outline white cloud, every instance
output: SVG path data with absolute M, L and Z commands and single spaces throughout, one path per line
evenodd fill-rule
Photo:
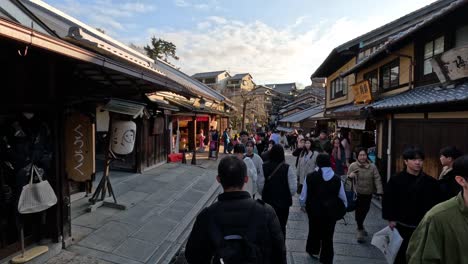
M 174 2 L 176 6 L 182 7 L 186 7 L 191 6 L 191 4 L 184 0 L 175 0 L 175 2 Z
M 92 3 L 85 3 L 75 0 L 66 0 L 64 4 L 58 6 L 59 9 L 64 11 L 64 12 L 76 17 L 83 16 L 88 17 L 89 21 L 87 22 L 90 26 L 102 28 L 108 33 L 117 30 L 126 30 L 126 28 L 120 21 L 124 18 L 132 18 L 139 14 L 146 13 L 156 10 L 156 6 L 138 1 L 127 1 L 105 0 L 98 0 Z
M 229 69 L 232 74 L 243 72 L 250 72 L 257 84 L 287 82 L 298 82 L 306 85 L 310 83 L 310 76 L 313 72 L 324 60 L 333 48 L 366 32 L 384 23 L 380 17 L 373 17 L 356 21 L 345 18 L 340 19 L 332 23 L 324 21 L 300 33 L 294 31 L 294 25 L 302 24 L 306 17 L 298 18 L 295 23 L 282 29 L 277 29 L 259 21 L 248 23 L 233 21 L 220 17 L 210 17 L 198 24 L 198 31 L 184 31 L 168 30 L 164 31 L 151 29 L 149 35 L 155 35 L 173 43 L 177 45 L 177 53 L 181 60 L 173 62 L 189 74 L 199 72 Z M 146 35 L 144 39 L 149 39 Z

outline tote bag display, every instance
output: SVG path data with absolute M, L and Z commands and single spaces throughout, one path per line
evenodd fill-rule
M 29 184 L 25 185 L 22 190 L 19 200 L 18 205 L 18 209 L 19 213 L 23 214 L 27 214 L 39 212 L 43 211 L 49 208 L 57 203 L 57 198 L 52 188 L 47 180 L 43 180 L 40 173 L 35 165 L 31 164 L 31 168 L 30 179 Z M 33 183 L 34 174 L 38 177 L 39 181 L 38 183 Z

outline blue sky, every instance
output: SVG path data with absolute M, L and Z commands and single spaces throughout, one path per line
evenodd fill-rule
M 318 1 L 314 0 L 229 0 L 136 0 L 44 0 L 49 4 L 82 21 L 91 26 L 104 29 L 108 35 L 124 43 L 132 43 L 142 46 L 148 43 L 152 35 L 175 43 L 180 60 L 173 63 L 189 74 L 207 71 L 228 70 L 233 74 L 243 72 L 250 72 L 257 84 L 270 83 L 295 82 L 305 85 L 310 84 L 310 75 L 323 61 L 332 49 L 338 45 L 433 2 L 435 0 L 394 0 L 378 1 L 355 0 L 351 1 L 339 0 Z

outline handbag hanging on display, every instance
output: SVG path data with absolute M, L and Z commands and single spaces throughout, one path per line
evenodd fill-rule
M 18 205 L 18 209 L 19 213 L 23 214 L 27 214 L 39 212 L 43 211 L 49 208 L 57 203 L 57 198 L 51 186 L 47 180 L 42 180 L 41 174 L 39 172 L 37 167 L 33 164 L 31 164 L 31 168 L 30 179 L 29 184 L 25 185 L 22 190 L 19 200 Z M 38 183 L 33 183 L 34 174 L 38 177 L 39 181 Z

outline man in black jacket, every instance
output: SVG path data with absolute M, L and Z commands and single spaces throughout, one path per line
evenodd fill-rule
M 224 238 L 231 237 L 255 230 L 254 241 L 250 241 L 261 251 L 262 263 L 283 264 L 287 264 L 285 243 L 278 219 L 272 207 L 262 202 L 251 199 L 250 194 L 242 189 L 249 180 L 246 165 L 242 160 L 234 156 L 227 156 L 221 160 L 218 166 L 218 172 L 217 181 L 221 183 L 225 193 L 218 195 L 218 202 L 203 210 L 197 217 L 186 246 L 185 256 L 188 263 L 195 264 L 209 264 L 217 252 L 217 248 L 214 236 L 213 225 L 218 226 L 221 231 Z M 248 237 L 252 237 L 250 233 Z
M 384 194 L 382 204 L 382 210 L 383 218 L 389 221 L 389 227 L 397 229 L 402 237 L 403 241 L 395 260 L 394 264 L 402 264 L 406 263 L 406 250 L 412 234 L 426 213 L 435 205 L 442 201 L 442 197 L 437 180 L 434 178 L 425 174 L 422 169 L 424 157 L 424 153 L 418 147 L 407 147 L 402 154 L 405 164 L 405 170 L 391 177 L 384 190 Z

